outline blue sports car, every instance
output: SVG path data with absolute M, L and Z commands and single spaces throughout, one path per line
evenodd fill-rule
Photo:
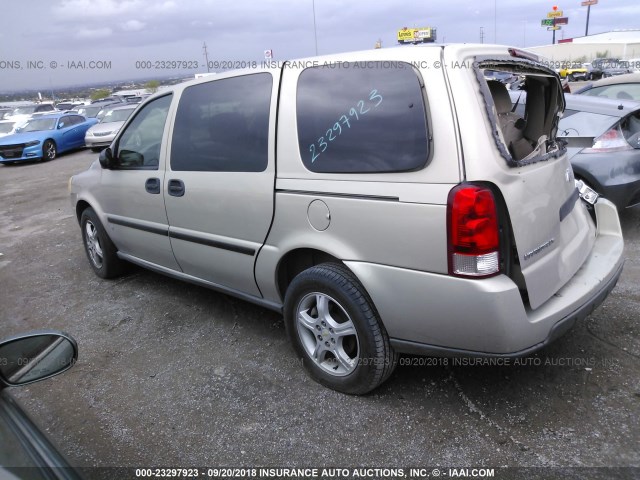
M 0 138 L 0 163 L 10 163 L 40 159 L 44 161 L 53 160 L 58 154 L 72 149 L 84 147 L 84 138 L 87 130 L 98 121 L 94 118 L 86 118 L 80 115 L 66 112 L 57 112 L 31 118 L 14 133 Z

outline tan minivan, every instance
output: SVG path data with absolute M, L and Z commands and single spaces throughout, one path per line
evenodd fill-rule
M 531 54 L 513 48 L 481 45 L 434 45 L 373 50 L 293 61 L 267 68 L 225 73 L 178 85 L 146 100 L 123 126 L 111 145 L 88 170 L 71 178 L 70 190 L 91 267 L 103 279 L 119 275 L 126 261 L 283 312 L 291 343 L 311 376 L 329 388 L 360 395 L 373 389 L 391 375 L 400 353 L 446 356 L 523 356 L 545 346 L 591 312 L 610 293 L 623 269 L 623 241 L 616 208 L 609 201 L 577 191 L 564 143 L 555 135 L 565 105 L 558 75 Z M 485 79 L 484 71 L 502 71 L 525 77 L 525 115 L 517 115 L 503 83 Z

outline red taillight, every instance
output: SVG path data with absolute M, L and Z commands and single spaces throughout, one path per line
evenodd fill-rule
M 593 147 L 583 149 L 581 153 L 591 153 L 614 152 L 619 151 L 632 150 L 633 148 L 626 140 L 622 131 L 621 125 L 618 124 L 609 130 L 593 140 Z
M 449 249 L 449 272 L 454 275 L 478 277 L 490 276 L 499 272 L 499 234 L 498 217 L 495 199 L 493 193 L 486 187 L 468 184 L 462 184 L 453 188 L 449 193 L 447 209 Z

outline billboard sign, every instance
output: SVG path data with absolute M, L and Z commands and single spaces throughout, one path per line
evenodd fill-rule
M 408 28 L 406 27 L 397 31 L 397 39 L 399 43 L 417 43 L 430 42 L 434 41 L 433 34 L 433 30 L 431 27 L 413 28 Z
M 553 25 L 567 25 L 568 23 L 568 17 L 560 17 L 558 18 L 554 18 L 553 21 Z
M 542 19 L 541 22 L 541 26 L 553 26 L 554 24 L 554 20 L 550 18 L 546 18 L 548 19 Z
M 563 11 L 561 10 L 558 10 L 554 11 L 548 12 L 547 17 L 550 18 L 562 17 L 563 15 Z

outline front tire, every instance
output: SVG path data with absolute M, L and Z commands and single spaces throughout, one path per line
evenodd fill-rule
M 43 152 L 42 161 L 50 161 L 55 159 L 57 155 L 57 149 L 56 145 L 54 141 L 49 139 L 45 141 L 42 148 Z
M 81 215 L 81 227 L 84 246 L 90 264 L 95 273 L 100 277 L 105 279 L 117 277 L 124 271 L 124 262 L 117 257 L 117 249 L 108 236 L 96 214 L 92 208 L 86 208 Z
M 327 387 L 348 394 L 364 394 L 376 388 L 390 376 L 396 366 L 398 357 L 390 345 L 389 338 L 372 301 L 356 277 L 345 267 L 338 264 L 326 263 L 306 269 L 293 280 L 286 293 L 284 311 L 287 333 L 297 355 L 312 378 Z

